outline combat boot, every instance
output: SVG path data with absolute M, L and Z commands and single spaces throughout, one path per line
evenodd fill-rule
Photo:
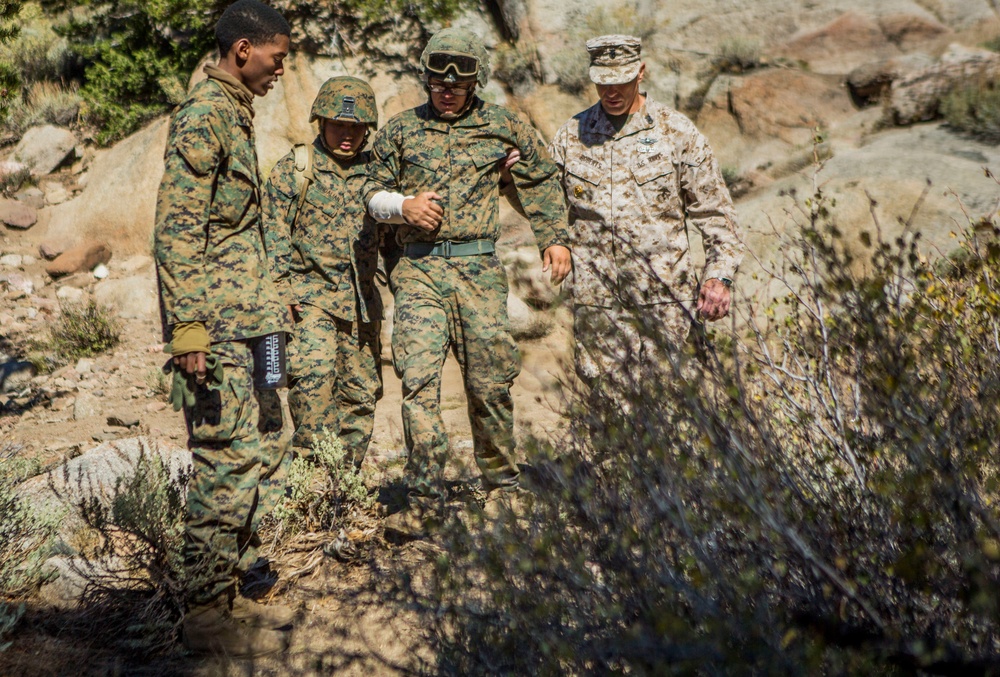
M 440 500 L 429 497 L 412 497 L 407 507 L 402 510 L 387 517 L 384 523 L 384 531 L 387 536 L 392 538 L 413 539 L 425 538 L 441 527 L 442 520 Z
M 288 646 L 288 634 L 274 630 L 257 628 L 237 621 L 229 610 L 227 600 L 221 598 L 210 604 L 191 606 L 184 617 L 182 627 L 182 641 L 185 648 L 193 653 L 226 655 L 232 657 L 249 658 L 262 656 L 285 651 Z
M 233 618 L 239 622 L 255 628 L 276 630 L 289 628 L 293 625 L 296 618 L 296 612 L 289 607 L 277 604 L 269 605 L 262 604 L 250 598 L 238 595 L 233 599 L 231 613 Z

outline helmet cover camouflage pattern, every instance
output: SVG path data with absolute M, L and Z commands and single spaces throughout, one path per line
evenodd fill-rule
M 479 65 L 478 72 L 475 78 L 480 87 L 485 87 L 488 81 L 490 69 L 490 62 L 488 53 L 480 38 L 470 31 L 459 28 L 445 28 L 435 33 L 429 40 L 421 56 L 420 64 L 425 74 L 429 74 L 428 67 L 428 59 L 431 54 L 440 53 L 469 56 L 475 58 Z M 449 82 L 460 80 L 454 76 L 454 71 L 449 71 L 444 79 Z
M 327 80 L 321 87 L 312 105 L 310 122 L 320 118 L 349 121 L 366 124 L 372 127 L 378 127 L 378 114 L 374 92 L 365 81 L 351 76 L 339 76 Z

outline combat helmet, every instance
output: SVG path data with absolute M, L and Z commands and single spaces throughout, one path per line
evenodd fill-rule
M 480 87 L 485 87 L 488 81 L 490 69 L 489 55 L 480 38 L 470 31 L 459 28 L 445 28 L 435 33 L 429 40 L 421 56 L 420 63 L 426 78 L 430 76 L 438 77 L 447 82 L 475 79 Z
M 321 87 L 312 105 L 310 122 L 323 118 L 331 120 L 339 120 L 365 124 L 374 130 L 378 124 L 378 115 L 374 92 L 365 81 L 351 76 L 338 76 L 327 80 Z

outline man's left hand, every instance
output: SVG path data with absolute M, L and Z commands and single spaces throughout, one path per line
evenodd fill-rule
M 702 284 L 697 305 L 697 312 L 706 320 L 713 321 L 725 317 L 729 312 L 731 300 L 731 291 L 719 278 L 712 278 L 707 280 Z
M 544 250 L 543 256 L 543 273 L 551 269 L 551 281 L 553 285 L 557 285 L 562 282 L 572 269 L 572 263 L 571 252 L 567 247 L 560 245 L 553 245 Z

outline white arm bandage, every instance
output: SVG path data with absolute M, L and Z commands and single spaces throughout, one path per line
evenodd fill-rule
M 368 210 L 372 217 L 378 221 L 393 224 L 401 224 L 405 223 L 402 209 L 403 203 L 406 199 L 410 199 L 414 196 L 405 196 L 399 193 L 386 191 L 382 190 L 373 195 L 368 204 Z

